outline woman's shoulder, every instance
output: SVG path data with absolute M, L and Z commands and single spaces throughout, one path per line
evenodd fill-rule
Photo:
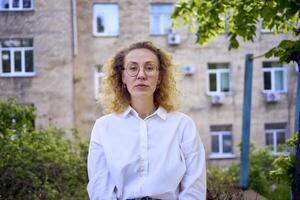
M 96 123 L 101 123 L 99 124 L 108 123 L 106 122 L 112 120 L 117 117 L 118 117 L 119 114 L 115 113 L 108 113 L 110 114 L 106 114 L 102 116 L 97 119 L 96 118 Z
M 171 111 L 173 112 L 168 112 L 168 115 L 171 116 L 179 118 L 188 119 L 186 120 L 191 120 L 192 118 L 190 116 L 183 112 L 179 111 Z

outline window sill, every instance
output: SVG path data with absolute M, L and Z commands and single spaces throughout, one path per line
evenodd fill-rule
M 234 154 L 230 153 L 228 154 L 211 154 L 209 155 L 209 159 L 234 159 L 238 157 Z
M 156 36 L 160 37 L 158 36 L 164 36 L 164 37 L 168 35 L 168 33 L 159 33 L 161 34 L 150 33 L 150 36 L 153 37 L 158 37 Z
M 286 91 L 278 91 L 266 90 L 262 90 L 263 95 L 264 94 L 271 93 L 280 94 L 284 94 L 288 92 Z
M 30 12 L 34 11 L 33 7 L 32 9 L 0 9 L 0 13 L 3 12 Z
M 93 36 L 96 37 L 119 37 L 119 33 L 117 34 L 101 34 L 93 33 Z
M 20 76 L 20 78 L 25 77 L 33 77 L 37 74 L 35 73 L 28 73 L 24 74 L 0 74 L 0 78 L 9 78 L 13 77 L 11 78 L 15 77 L 19 78 Z
M 218 95 L 228 96 L 232 95 L 232 92 L 230 91 L 228 92 L 207 92 L 208 97 L 209 96 L 213 96 Z

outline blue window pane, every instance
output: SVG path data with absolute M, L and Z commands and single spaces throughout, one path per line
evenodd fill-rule
M 151 7 L 151 13 L 171 13 L 173 9 L 173 4 L 152 4 Z
M 232 153 L 232 136 L 230 135 L 223 135 L 223 153 Z
M 28 72 L 33 72 L 33 51 L 31 50 L 27 50 L 29 51 L 25 51 L 25 71 Z
M 217 75 L 213 73 L 211 74 L 209 74 L 209 91 L 214 92 L 212 91 L 217 91 Z
M 11 64 L 10 51 L 2 51 L 2 72 L 5 73 L 10 73 L 11 71 Z
M 32 6 L 31 5 L 31 1 L 33 0 L 23 0 L 23 8 L 31 8 Z
M 12 3 L 12 7 L 15 8 L 19 8 L 20 6 L 20 0 L 13 0 Z
M 22 70 L 22 63 L 21 52 L 19 51 L 15 51 L 14 54 L 14 58 L 15 72 L 21 72 Z
M 212 145 L 211 143 L 212 148 L 212 152 L 215 153 L 219 153 L 220 149 L 219 148 L 219 139 L 218 135 L 213 135 L 212 138 Z
M 160 16 L 158 15 L 153 15 L 151 16 L 150 25 L 150 29 L 152 34 L 159 34 L 160 32 L 160 25 L 161 27 L 160 22 Z
M 224 92 L 229 92 L 229 73 L 221 73 L 221 91 Z
M 3 9 L 9 9 L 9 0 L 0 0 L 0 8 Z
M 271 72 L 264 72 L 264 89 L 267 90 L 271 90 Z
M 284 75 L 283 71 L 275 71 L 275 90 L 278 91 L 282 91 L 284 90 L 284 86 L 283 73 Z

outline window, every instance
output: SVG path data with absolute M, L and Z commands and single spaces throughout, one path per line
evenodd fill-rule
M 32 76 L 35 74 L 34 71 L 34 63 L 33 44 L 33 40 L 31 39 L 3 39 L 5 40 L 0 40 L 0 55 L 1 59 L 0 66 L 0 76 Z
M 100 87 L 102 79 L 104 76 L 104 72 L 101 71 L 102 67 L 102 65 L 98 65 L 100 66 L 97 66 L 97 68 L 95 72 L 95 97 L 97 100 L 99 95 L 100 89 Z
M 93 32 L 95 36 L 115 36 L 119 34 L 119 22 L 118 9 L 118 5 L 116 4 L 95 4 L 93 8 L 93 14 L 94 12 L 93 21 Z
M 271 147 L 273 155 L 281 154 L 284 153 L 284 149 L 279 145 L 285 143 L 286 137 L 286 124 L 284 123 L 279 123 L 277 124 L 267 124 L 265 125 L 266 141 L 266 145 Z
M 233 146 L 232 129 L 231 125 L 219 125 L 215 126 L 211 126 L 211 151 L 210 158 L 234 158 L 235 156 L 233 153 Z
M 278 62 L 263 62 L 263 74 L 264 88 L 264 92 L 286 92 L 287 90 L 286 84 L 287 86 L 286 79 L 286 68 L 282 66 L 283 65 Z
M 173 4 L 151 4 L 150 26 L 150 33 L 156 35 L 161 35 L 169 33 L 171 31 L 172 23 L 171 18 L 170 20 L 170 15 L 173 10 Z
M 229 65 L 225 63 L 221 63 L 219 64 L 208 64 L 208 93 L 211 94 L 217 94 L 230 92 L 230 74 Z
M 0 0 L 0 11 L 21 11 L 32 10 L 33 8 L 33 0 Z

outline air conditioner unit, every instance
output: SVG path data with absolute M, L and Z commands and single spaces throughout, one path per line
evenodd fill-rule
M 182 71 L 184 74 L 185 75 L 193 75 L 195 72 L 195 67 L 192 65 L 186 65 L 182 67 Z
M 265 98 L 266 98 L 266 102 L 271 103 L 275 103 L 279 101 L 280 99 L 280 94 L 276 93 L 266 93 Z
M 214 104 L 223 104 L 224 100 L 224 95 L 212 95 L 211 98 L 211 103 Z
M 298 73 L 299 71 L 299 67 L 297 63 L 295 62 L 293 63 L 295 72 Z
M 173 46 L 178 45 L 180 44 L 181 38 L 180 40 L 180 35 L 179 35 L 175 33 L 169 33 L 168 36 L 168 44 Z

